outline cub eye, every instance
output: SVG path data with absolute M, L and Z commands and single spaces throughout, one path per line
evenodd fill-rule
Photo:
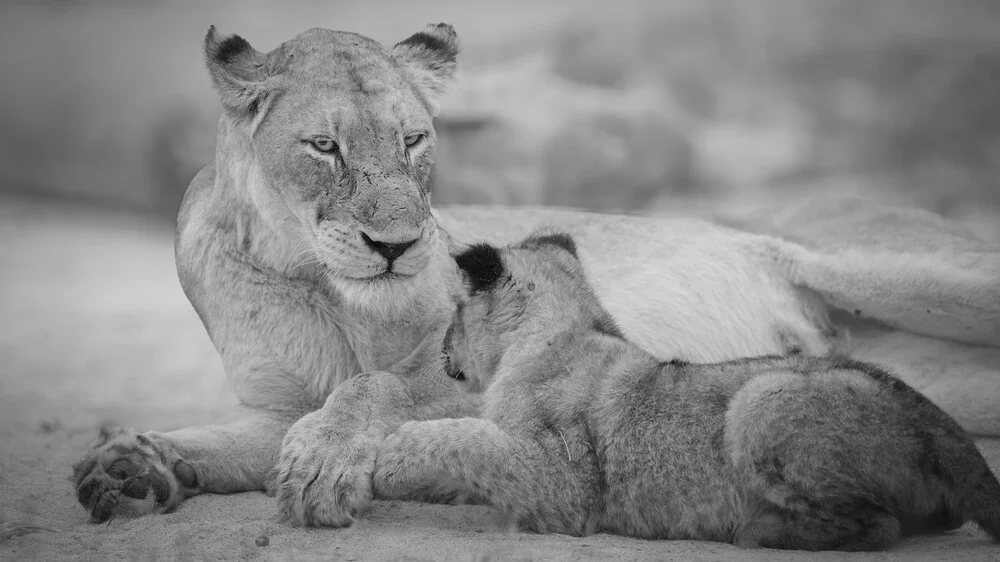
M 404 137 L 404 142 L 407 148 L 412 148 L 419 144 L 426 136 L 424 133 L 414 133 Z
M 324 153 L 333 153 L 337 151 L 338 147 L 337 143 L 328 137 L 318 137 L 309 142 L 317 150 Z

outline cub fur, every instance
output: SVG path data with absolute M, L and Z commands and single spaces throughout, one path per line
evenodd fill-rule
M 660 361 L 625 339 L 584 278 L 571 237 L 560 234 L 535 235 L 503 250 L 481 243 L 456 256 L 468 293 L 462 298 L 444 344 L 445 371 L 469 390 L 484 393 L 483 419 L 453 419 L 406 423 L 384 442 L 377 456 L 374 486 L 378 496 L 404 498 L 420 493 L 469 494 L 504 511 L 524 529 L 577 535 L 604 532 L 651 539 L 690 539 L 729 542 L 739 546 L 811 550 L 879 550 L 910 534 L 954 529 L 971 519 L 1000 541 L 1000 485 L 974 444 L 952 418 L 906 384 L 875 365 L 847 359 L 767 356 L 712 364 Z

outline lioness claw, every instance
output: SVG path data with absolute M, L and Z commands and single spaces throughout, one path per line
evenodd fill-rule
M 357 515 L 367 508 L 373 498 L 372 483 L 377 442 L 363 433 L 354 435 L 338 434 L 332 425 L 323 421 L 321 412 L 315 412 L 304 417 L 291 428 L 285 438 L 277 469 L 276 487 L 279 507 L 286 519 L 293 525 L 343 527 L 351 525 Z

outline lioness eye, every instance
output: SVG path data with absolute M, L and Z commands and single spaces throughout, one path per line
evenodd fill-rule
M 425 135 L 422 133 L 417 133 L 408 135 L 404 138 L 404 142 L 407 148 L 412 148 L 418 144 L 424 139 Z
M 311 141 L 312 146 L 318 151 L 326 153 L 331 153 L 336 152 L 338 146 L 333 140 L 327 137 L 319 137 Z

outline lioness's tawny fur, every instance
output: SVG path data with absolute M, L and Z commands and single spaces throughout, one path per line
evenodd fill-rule
M 1000 485 L 970 438 L 950 416 L 893 375 L 874 365 L 848 359 L 797 356 L 751 358 L 711 364 L 660 361 L 627 340 L 587 284 L 570 236 L 548 233 L 501 250 L 482 243 L 457 256 L 468 290 L 444 341 L 446 370 L 464 386 L 484 393 L 483 418 L 408 422 L 382 444 L 376 460 L 375 489 L 380 496 L 405 498 L 426 494 L 470 494 L 502 510 L 527 529 L 576 535 L 605 532 L 652 539 L 692 539 L 731 542 L 739 546 L 815 550 L 870 550 L 884 548 L 907 534 L 954 529 L 971 519 L 1000 541 Z

